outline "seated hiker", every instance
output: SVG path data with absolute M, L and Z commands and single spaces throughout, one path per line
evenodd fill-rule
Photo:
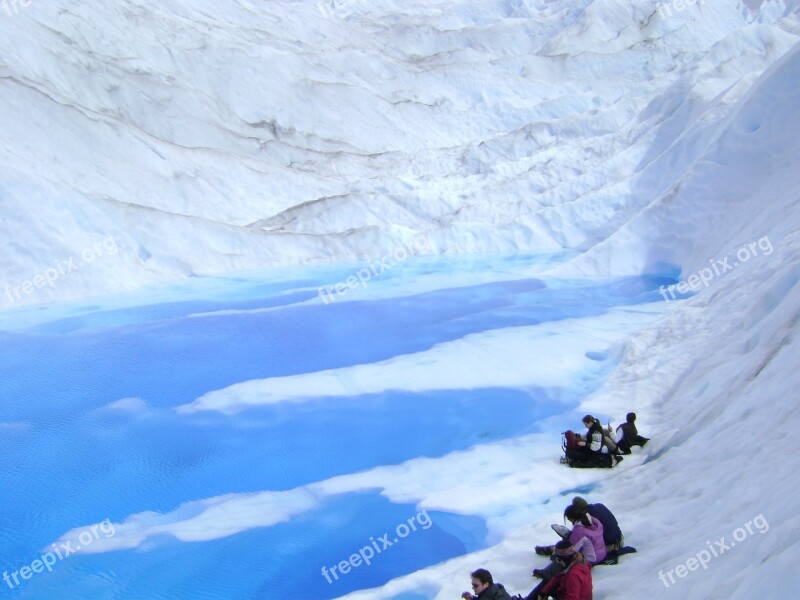
M 603 526 L 599 519 L 593 518 L 587 513 L 581 513 L 574 505 L 569 505 L 564 512 L 565 518 L 573 524 L 569 539 L 576 551 L 580 551 L 587 561 L 593 564 L 603 561 L 606 557 L 607 552 L 603 536 Z M 588 540 L 588 545 L 584 540 Z
M 590 504 L 584 499 L 576 496 L 571 502 L 579 514 L 589 514 L 593 519 L 597 519 L 603 525 L 603 537 L 607 552 L 616 551 L 623 547 L 624 543 L 624 538 L 619 526 L 616 518 L 607 507 L 600 503 Z
M 619 435 L 617 443 L 618 451 L 624 454 L 630 454 L 632 446 L 644 446 L 650 439 L 639 435 L 635 424 L 636 418 L 636 414 L 630 411 L 626 416 L 626 422 L 621 425 L 616 429 Z
M 466 591 L 462 593 L 463 600 L 512 600 L 510 596 L 502 584 L 497 584 L 493 582 L 493 578 L 490 572 L 484 568 L 480 568 L 471 573 L 472 583 L 471 581 L 472 592 Z
M 604 444 L 604 431 L 600 423 L 595 420 L 591 415 L 586 415 L 583 419 L 583 423 L 587 428 L 587 433 L 583 436 L 579 436 L 577 443 L 574 447 L 568 447 L 565 451 L 567 459 L 572 461 L 587 462 L 592 463 L 597 462 L 597 466 L 612 466 L 614 463 L 610 456 L 605 456 L 602 451 Z
M 594 564 L 605 560 L 607 552 L 603 536 L 603 526 L 599 519 L 593 518 L 586 513 L 582 513 L 573 505 L 569 505 L 564 512 L 564 517 L 573 524 L 573 528 L 562 536 L 569 541 L 576 551 L 580 552 L 587 562 Z M 556 546 L 535 546 L 536 554 L 549 555 L 554 552 Z M 543 576 L 553 576 L 553 566 L 549 565 L 544 571 Z
M 538 586 L 523 600 L 544 600 L 552 596 L 559 600 L 592 600 L 592 580 L 590 567 L 586 562 L 580 552 L 576 552 L 575 548 L 567 541 L 560 541 L 555 546 L 553 554 L 554 559 L 563 570 L 543 585 Z

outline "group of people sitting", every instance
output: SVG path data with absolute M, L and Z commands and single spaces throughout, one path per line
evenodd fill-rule
M 591 415 L 586 415 L 583 419 L 583 423 L 587 428 L 587 434 L 581 435 L 568 431 L 564 433 L 565 438 L 564 445 L 565 455 L 564 462 L 573 467 L 611 467 L 621 462 L 623 454 L 630 454 L 632 446 L 643 446 L 650 440 L 640 435 L 635 425 L 636 414 L 630 411 L 626 416 L 626 422 L 618 427 L 616 433 L 616 440 L 610 424 L 607 429 L 603 428 L 601 423 Z
M 635 548 L 624 546 L 624 538 L 616 518 L 604 504 L 590 504 L 581 497 L 575 497 L 564 511 L 565 522 L 571 522 L 572 528 L 554 524 L 552 528 L 562 539 L 552 545 L 535 547 L 536 554 L 549 557 L 550 561 L 544 568 L 533 570 L 533 576 L 543 580 L 526 596 L 517 595 L 512 598 L 501 583 L 494 583 L 492 575 L 488 570 L 481 568 L 471 573 L 472 592 L 466 591 L 461 595 L 464 600 L 546 600 L 551 597 L 560 600 L 592 600 L 592 566 L 600 564 L 617 564 L 619 555 L 636 552 Z M 632 446 L 644 446 L 650 440 L 639 434 L 635 424 L 636 414 L 631 412 L 626 415 L 626 421 L 616 429 L 616 440 L 610 423 L 606 429 L 590 414 L 582 419 L 588 433 L 581 435 L 565 432 L 565 461 L 571 466 L 613 466 L 622 460 L 622 455 L 631 453 Z
M 494 583 L 491 573 L 485 569 L 478 569 L 472 573 L 472 592 L 465 591 L 462 595 L 463 600 L 545 600 L 552 597 L 558 600 L 592 600 L 592 581 L 591 568 L 598 564 L 616 564 L 620 555 L 637 551 L 633 548 L 624 546 L 624 538 L 616 519 L 609 509 L 602 504 L 590 504 L 581 497 L 575 497 L 564 513 L 565 520 L 572 524 L 572 529 L 559 525 L 552 525 L 553 529 L 562 539 L 552 546 L 535 546 L 536 554 L 550 557 L 550 563 L 542 569 L 533 569 L 533 576 L 543 579 L 526 597 L 519 595 L 512 598 L 502 584 Z

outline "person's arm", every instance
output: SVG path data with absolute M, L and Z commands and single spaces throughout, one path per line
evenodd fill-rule
M 577 526 L 573 531 L 570 537 L 570 541 L 575 549 L 583 555 L 587 562 L 592 563 L 597 562 L 597 557 L 595 549 L 591 539 L 586 533 L 582 526 Z
M 572 543 L 572 545 L 576 552 L 580 552 L 582 555 L 586 556 L 587 550 L 592 556 L 594 553 L 594 547 L 591 541 L 588 537 L 584 536 Z
M 568 540 L 577 552 L 577 546 L 583 543 L 583 540 L 587 539 L 583 526 L 579 524 L 574 527 L 570 533 Z
M 466 591 L 462 593 L 462 599 L 467 600 L 477 600 L 477 596 L 473 596 L 470 591 Z
M 553 592 L 557 585 L 557 583 L 563 576 L 563 572 L 558 574 L 545 583 L 539 592 L 539 597 L 543 598 L 547 598 Z

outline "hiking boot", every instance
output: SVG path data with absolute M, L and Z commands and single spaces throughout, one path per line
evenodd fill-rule
M 535 546 L 535 551 L 537 555 L 545 556 L 549 556 L 553 553 L 553 549 L 552 546 Z

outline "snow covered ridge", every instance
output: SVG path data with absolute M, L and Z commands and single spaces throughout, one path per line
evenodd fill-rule
M 760 74 L 797 42 L 796 4 L 770 0 L 749 8 L 734 0 L 670 3 L 600 0 L 566 3 L 448 2 L 274 1 L 251 6 L 195 0 L 169 0 L 155 4 L 31 3 L 12 18 L 0 9 L 0 132 L 0 200 L 5 218 L 0 233 L 15 242 L 1 248 L 2 285 L 28 280 L 62 257 L 76 255 L 100 236 L 117 240 L 119 255 L 16 300 L 19 305 L 112 292 L 185 276 L 341 257 L 378 257 L 420 232 L 429 239 L 432 253 L 495 250 L 591 249 L 608 243 L 632 248 L 618 233 L 633 224 L 634 245 L 651 235 L 637 217 L 684 187 L 711 141 L 725 135 L 729 116 Z M 651 263 L 679 258 L 656 246 L 650 254 Z M 643 265 L 624 261 L 615 268 L 640 271 Z
M 371 5 L 363 0 L 317 0 L 316 5 L 320 14 L 326 18 L 345 18 L 355 13 L 366 14 Z

